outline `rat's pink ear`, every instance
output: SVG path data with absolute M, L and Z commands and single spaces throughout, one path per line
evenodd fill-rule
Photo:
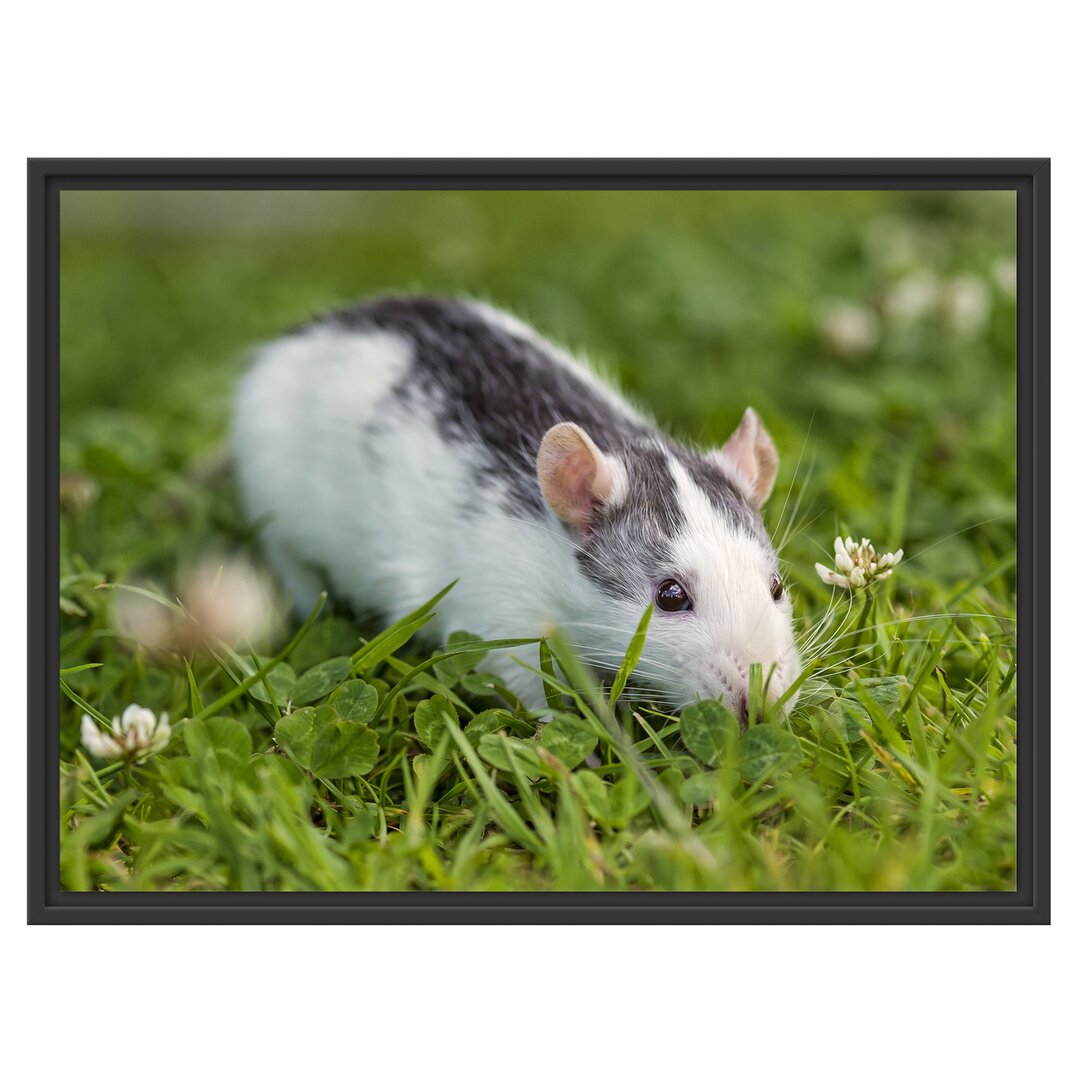
M 545 434 L 537 454 L 537 474 L 544 499 L 561 520 L 583 530 L 588 524 L 596 504 L 611 504 L 619 499 L 625 487 L 625 474 L 620 463 L 602 452 L 583 429 L 574 423 L 564 422 L 553 426 Z
M 759 508 L 765 503 L 771 491 L 777 474 L 779 458 L 775 445 L 756 412 L 751 408 L 747 408 L 739 425 L 722 447 L 708 456 L 740 481 L 752 503 Z

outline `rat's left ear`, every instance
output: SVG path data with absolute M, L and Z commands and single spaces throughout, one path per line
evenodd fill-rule
M 771 491 L 777 474 L 779 458 L 775 445 L 756 412 L 751 408 L 747 408 L 739 425 L 722 447 L 708 455 L 740 482 L 754 506 L 760 508 L 767 499 Z
M 561 520 L 583 531 L 589 526 L 597 505 L 613 505 L 621 499 L 625 490 L 625 473 L 620 463 L 599 449 L 588 434 L 577 423 L 561 422 L 547 430 L 539 448 L 536 463 L 539 483 L 544 499 Z

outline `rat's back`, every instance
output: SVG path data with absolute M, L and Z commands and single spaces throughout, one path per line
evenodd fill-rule
M 444 630 L 466 628 L 493 636 L 518 636 L 537 619 L 520 605 L 543 606 L 560 561 L 572 558 L 565 536 L 545 504 L 536 479 L 536 452 L 545 431 L 558 420 L 578 421 L 610 443 L 649 429 L 614 391 L 509 315 L 481 304 L 425 298 L 379 299 L 330 315 L 260 348 L 237 393 L 233 456 L 248 518 L 260 524 L 266 554 L 298 609 L 310 609 L 322 588 L 346 600 L 359 612 L 374 611 L 392 621 L 416 607 L 457 577 L 461 581 L 443 608 Z

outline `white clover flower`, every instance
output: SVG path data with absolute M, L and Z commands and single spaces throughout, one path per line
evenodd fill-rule
M 116 594 L 113 606 L 113 621 L 118 632 L 124 637 L 152 651 L 168 649 L 174 637 L 178 618 L 172 611 L 148 596 L 133 592 L 122 591 Z
M 159 719 L 150 709 L 131 703 L 120 716 L 113 719 L 111 733 L 102 730 L 87 713 L 82 716 L 81 737 L 83 745 L 95 756 L 111 760 L 140 761 L 161 750 L 168 744 L 171 732 L 167 713 L 162 713 Z
M 937 304 L 940 292 L 940 284 L 933 274 L 923 271 L 917 271 L 909 274 L 890 287 L 883 297 L 882 306 L 886 316 L 898 322 L 911 322 L 929 315 Z
M 272 630 L 274 616 L 274 596 L 266 578 L 247 559 L 236 557 L 222 560 L 204 559 L 185 575 L 180 584 L 180 598 L 197 625 L 196 638 L 220 639 L 233 646 L 249 641 L 254 644 L 264 643 Z
M 874 582 L 887 579 L 903 557 L 903 549 L 899 549 L 894 553 L 877 554 L 870 540 L 864 537 L 859 544 L 851 538 L 836 537 L 834 545 L 835 571 L 818 562 L 814 567 L 823 582 L 848 589 L 865 588 Z
M 864 306 L 846 302 L 831 302 L 823 307 L 818 316 L 817 323 L 821 336 L 834 351 L 844 356 L 856 356 L 870 351 L 876 347 L 880 340 L 880 321 L 874 311 Z
M 952 331 L 961 337 L 972 337 L 984 328 L 990 315 L 991 299 L 988 288 L 980 278 L 970 274 L 956 276 L 947 282 L 942 291 L 942 305 L 947 324 Z
M 100 487 L 93 477 L 79 472 L 64 472 L 59 479 L 59 496 L 61 507 L 74 514 L 82 513 L 97 499 L 100 493 Z
M 992 275 L 996 284 L 1001 291 L 1012 298 L 1016 297 L 1017 277 L 1017 268 L 1015 258 L 1008 256 L 1002 256 L 994 261 L 991 270 Z
M 275 611 L 274 593 L 266 577 L 243 557 L 223 558 L 206 557 L 179 574 L 177 597 L 184 611 L 137 592 L 119 592 L 114 604 L 114 622 L 122 635 L 149 650 L 188 654 L 213 648 L 221 640 L 232 648 L 243 644 L 262 645 L 268 640 L 274 627 Z

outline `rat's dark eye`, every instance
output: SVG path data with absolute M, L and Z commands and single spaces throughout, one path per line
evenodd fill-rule
M 772 598 L 777 602 L 781 600 L 784 594 L 784 588 L 782 580 L 778 574 L 774 573 L 772 576 L 770 585 Z
M 674 579 L 666 579 L 656 588 L 655 599 L 656 606 L 666 612 L 675 612 L 688 611 L 692 609 L 692 602 L 688 594 L 682 585 Z

